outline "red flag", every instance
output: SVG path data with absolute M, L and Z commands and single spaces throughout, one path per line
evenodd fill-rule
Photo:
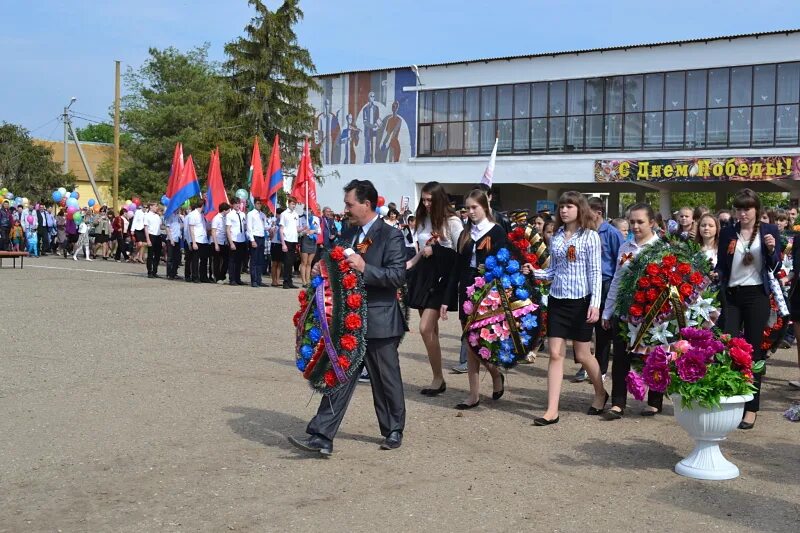
M 304 204 L 315 215 L 320 216 L 320 210 L 317 202 L 316 187 L 312 162 L 310 155 L 310 148 L 307 138 L 304 143 L 303 153 L 298 166 L 297 175 L 294 182 L 291 195 L 299 202 Z
M 251 204 L 255 198 L 264 199 L 266 198 L 268 192 L 266 183 L 263 172 L 261 157 L 258 141 L 258 137 L 255 137 L 249 174 L 250 188 L 250 199 Z
M 284 188 L 280 155 L 279 138 L 276 133 L 274 140 L 269 164 L 266 176 L 269 184 L 267 201 L 266 203 L 268 208 L 273 214 L 276 213 L 278 191 Z
M 167 184 L 166 197 L 171 198 L 175 191 L 177 183 L 183 172 L 184 165 L 182 144 L 180 142 L 175 145 L 173 158 Z
M 206 203 L 203 210 L 206 220 L 210 221 L 219 212 L 218 208 L 220 203 L 225 202 L 229 202 L 226 190 L 224 186 L 219 157 L 219 149 L 212 151 L 207 180 Z

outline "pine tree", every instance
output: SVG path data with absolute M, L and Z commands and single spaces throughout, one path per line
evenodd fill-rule
M 275 135 L 279 134 L 288 165 L 297 160 L 301 143 L 310 130 L 313 122 L 314 111 L 307 98 L 309 89 L 320 90 L 312 75 L 316 70 L 308 51 L 298 45 L 293 26 L 302 19 L 303 13 L 299 6 L 299 0 L 287 0 L 274 12 L 270 11 L 261 0 L 247 0 L 256 9 L 256 15 L 245 28 L 245 35 L 226 45 L 225 52 L 228 57 L 225 65 L 234 93 L 229 110 L 243 126 L 242 133 L 252 142 L 253 136 L 258 135 L 263 146 L 270 145 Z

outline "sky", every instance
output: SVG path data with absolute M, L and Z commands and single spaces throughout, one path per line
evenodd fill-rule
M 300 4 L 306 16 L 296 28 L 299 44 L 309 49 L 318 73 L 399 66 L 656 42 L 800 28 L 800 10 L 796 0 L 657 1 L 599 0 L 534 1 L 510 0 L 488 2 L 468 0 L 302 0 Z M 253 12 L 246 0 L 73 0 L 69 2 L 49 0 L 0 0 L 0 121 L 23 125 L 36 138 L 61 139 L 62 125 L 56 120 L 73 95 L 77 100 L 71 109 L 76 112 L 75 126 L 82 127 L 92 121 L 108 120 L 114 94 L 114 60 L 121 60 L 123 69 L 140 67 L 147 57 L 149 47 L 186 50 L 209 42 L 211 59 L 224 60 L 223 45 L 241 35 Z M 281 0 L 265 0 L 273 10 Z

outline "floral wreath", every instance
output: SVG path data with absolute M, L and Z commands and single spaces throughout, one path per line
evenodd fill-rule
M 295 314 L 293 320 L 296 330 L 296 365 L 313 389 L 324 394 L 331 394 L 355 377 L 365 356 L 366 348 L 365 334 L 367 325 L 367 304 L 362 275 L 349 266 L 342 247 L 337 246 L 329 251 L 323 251 L 320 261 L 320 274 L 312 279 L 309 288 L 299 293 L 300 310 Z
M 623 333 L 631 348 L 666 345 L 679 339 L 681 329 L 687 327 L 710 327 L 718 314 L 717 292 L 712 288 L 709 276 L 711 268 L 710 264 L 694 243 L 662 240 L 649 246 L 633 259 L 620 284 L 616 312 L 627 323 L 628 331 Z
M 507 234 L 508 241 L 512 244 L 516 257 L 532 265 L 534 269 L 549 268 L 551 260 L 549 250 L 541 234 L 531 225 L 524 226 L 520 225 Z M 540 345 L 547 335 L 548 299 L 550 285 L 549 281 L 533 279 L 530 288 L 531 300 L 539 306 L 538 313 L 539 328 L 533 343 L 534 348 Z
M 467 316 L 464 333 L 469 344 L 483 361 L 500 366 L 511 367 L 520 359 L 525 358 L 534 345 L 534 339 L 538 338 L 537 332 L 539 321 L 537 317 L 538 304 L 534 303 L 531 299 L 535 292 L 527 277 L 520 272 L 520 262 L 512 257 L 511 252 L 506 248 L 500 248 L 495 255 L 488 256 L 473 284 L 466 289 L 468 299 L 464 301 L 462 309 Z M 524 259 L 536 261 L 535 257 L 524 255 Z

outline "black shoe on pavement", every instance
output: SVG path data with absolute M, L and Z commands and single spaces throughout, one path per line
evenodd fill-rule
M 380 446 L 381 449 L 386 450 L 391 450 L 399 448 L 402 444 L 403 434 L 399 431 L 391 431 Z
M 315 435 L 303 439 L 290 436 L 288 439 L 290 443 L 304 451 L 313 452 L 317 452 L 323 456 L 331 456 L 333 449 L 332 442 Z

